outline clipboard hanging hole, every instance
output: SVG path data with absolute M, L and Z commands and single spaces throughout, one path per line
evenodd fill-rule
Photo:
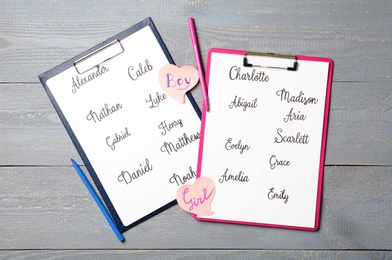
M 247 51 L 244 56 L 243 61 L 243 67 L 257 67 L 266 68 L 283 69 L 291 71 L 296 71 L 298 67 L 298 63 L 296 57 L 293 55 L 286 55 L 270 53 L 250 52 Z
M 120 40 L 116 39 L 115 40 L 105 45 L 86 55 L 79 59 L 74 62 L 74 66 L 76 70 L 79 74 L 83 74 L 88 71 L 95 68 L 98 70 L 102 68 L 102 66 L 106 64 L 112 59 L 124 52 L 124 49 L 122 45 Z

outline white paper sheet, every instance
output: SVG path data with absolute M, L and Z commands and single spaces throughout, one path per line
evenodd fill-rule
M 210 177 L 216 184 L 216 193 L 212 203 L 213 216 L 199 216 L 203 219 L 212 219 L 233 222 L 314 228 L 319 177 L 320 155 L 322 144 L 323 125 L 329 63 L 303 60 L 298 60 L 298 71 L 263 68 L 250 68 L 242 67 L 243 55 L 214 52 L 211 54 L 208 89 L 210 105 L 210 111 L 206 113 L 204 139 L 200 175 Z
M 178 187 L 184 183 L 184 177 L 195 177 L 199 139 L 200 121 L 195 110 L 187 98 L 185 104 L 178 103 L 165 94 L 158 82 L 158 73 L 161 66 L 169 63 L 151 28 L 147 26 L 120 41 L 125 51 L 97 68 L 80 75 L 73 66 L 47 81 L 47 85 L 88 158 L 123 224 L 127 226 L 174 200 Z

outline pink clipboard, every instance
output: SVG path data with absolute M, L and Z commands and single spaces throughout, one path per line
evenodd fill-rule
M 333 61 L 327 58 L 266 54 L 235 50 L 213 48 L 209 51 L 206 74 L 210 107 L 209 113 L 203 106 L 197 174 L 197 178 L 204 176 L 211 178 L 216 186 L 216 193 L 211 205 L 213 214 L 209 216 L 193 215 L 196 220 L 314 231 L 319 228 L 323 178 L 333 67 Z M 256 63 L 270 62 L 274 58 L 273 65 Z

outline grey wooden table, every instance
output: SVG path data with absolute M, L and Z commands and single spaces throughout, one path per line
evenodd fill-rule
M 179 1 L 163 0 L 141 1 L 64 1 L 45 0 L 41 1 L 2 1 L 0 11 L 0 259 L 88 258 L 101 259 L 144 258 L 229 258 L 240 259 L 257 258 L 392 259 L 392 45 L 392 2 L 359 0 L 301 1 L 250 0 L 246 1 L 202 0 Z M 71 165 L 70 158 L 80 159 L 38 79 L 38 75 L 140 21 L 151 16 L 178 66 L 195 64 L 186 18 L 193 16 L 196 22 L 204 65 L 208 48 L 216 47 L 329 57 L 335 61 L 328 135 L 320 229 L 316 232 L 298 231 L 214 223 L 197 222 L 176 205 L 125 233 L 126 242 L 120 244 Z M 198 86 L 192 93 L 201 106 L 201 90 Z

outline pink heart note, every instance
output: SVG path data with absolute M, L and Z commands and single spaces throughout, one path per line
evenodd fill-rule
M 191 213 L 196 214 L 203 216 L 209 216 L 213 214 L 211 207 L 211 203 L 214 197 L 215 193 L 215 184 L 210 178 L 206 177 L 201 177 L 196 179 L 193 185 L 185 185 L 181 187 L 177 190 L 176 198 L 179 205 L 182 209 Z
M 159 72 L 159 83 L 160 85 L 168 95 L 177 101 L 181 103 L 185 103 L 185 94 L 194 87 L 195 87 L 199 80 L 199 77 L 197 69 L 191 66 L 184 66 L 180 68 L 175 65 L 171 64 L 166 65 L 162 66 Z

